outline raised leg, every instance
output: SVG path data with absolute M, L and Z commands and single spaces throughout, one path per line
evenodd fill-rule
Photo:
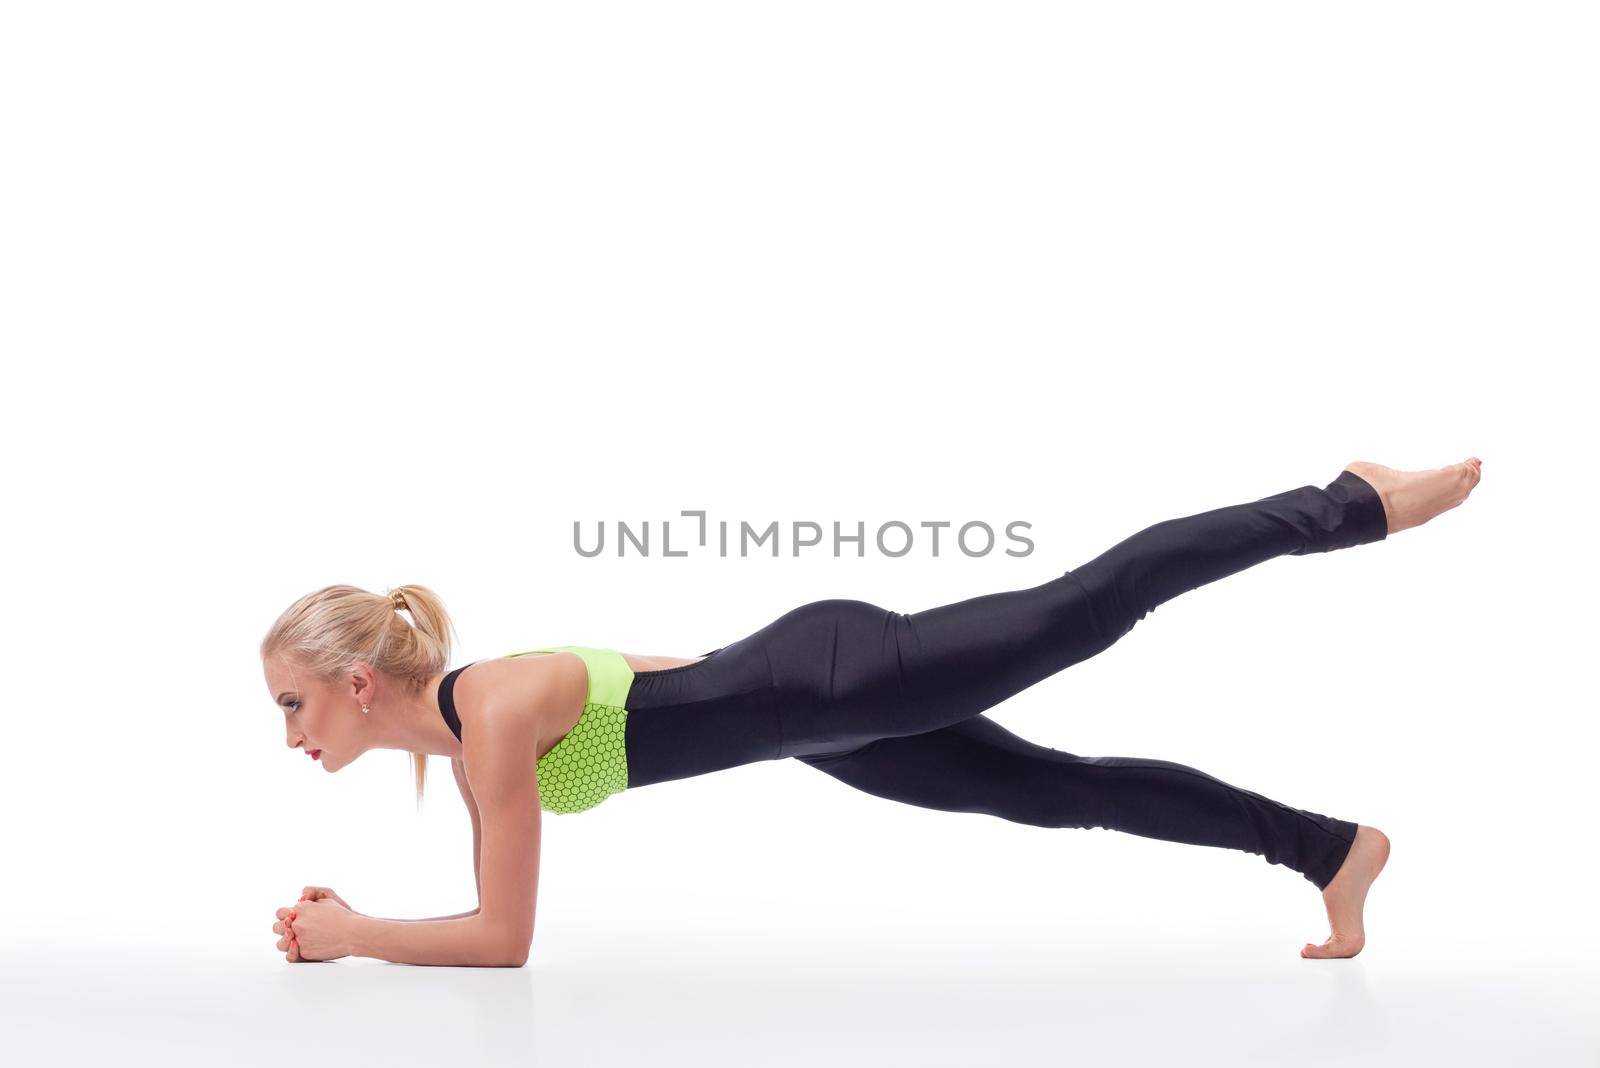
M 1122 541 L 1070 574 L 1087 589 L 1104 632 L 1113 642 L 1161 604 L 1191 590 L 1279 556 L 1317 554 L 1385 540 L 1387 515 L 1375 487 L 1348 470 L 1323 489 L 1306 486 L 1251 502 L 1158 523 Z
M 1356 836 L 1357 824 L 1292 807 L 1229 784 L 1196 769 L 1168 761 L 1115 756 L 1085 757 L 1041 746 L 1019 737 L 982 714 L 932 732 L 881 739 L 845 753 L 796 758 L 864 792 L 915 806 L 946 811 L 983 813 L 1018 823 L 1055 828 L 1103 828 L 1161 840 L 1242 850 L 1297 871 L 1321 890 L 1335 877 Z
M 781 694 L 784 740 L 779 756 L 808 756 L 856 749 L 875 738 L 923 733 L 960 722 L 1109 647 L 1158 605 L 1187 591 L 1279 556 L 1319 553 L 1385 539 L 1384 506 L 1373 486 L 1346 470 L 1324 489 L 1308 485 L 1255 501 L 1161 522 L 1134 534 L 1082 566 L 1036 587 L 990 594 L 909 614 L 896 613 L 861 601 L 821 600 L 794 610 L 761 633 L 762 652 Z

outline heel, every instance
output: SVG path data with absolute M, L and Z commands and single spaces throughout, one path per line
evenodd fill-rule
M 1326 547 L 1319 546 L 1315 551 L 1327 551 L 1384 541 L 1387 536 L 1387 516 L 1380 495 L 1369 482 L 1350 471 L 1343 471 L 1336 479 L 1325 487 L 1324 492 L 1340 506 L 1341 515 L 1337 529 L 1331 532 Z

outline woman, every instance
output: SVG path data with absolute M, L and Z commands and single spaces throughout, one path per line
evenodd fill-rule
M 290 961 L 361 955 L 408 963 L 519 966 L 527 960 L 534 927 L 540 811 L 581 812 L 617 791 L 790 756 L 870 794 L 932 809 L 981 813 L 1046 827 L 1101 827 L 1154 838 L 1247 851 L 1301 873 L 1322 892 L 1332 931 L 1330 939 L 1299 951 L 1307 958 L 1351 957 L 1364 948 L 1363 904 L 1389 853 L 1389 839 L 1375 828 L 1285 805 L 1164 760 L 1081 756 L 1028 743 L 981 714 L 1007 698 L 1109 647 L 1155 607 L 1189 590 L 1278 556 L 1320 553 L 1383 540 L 1462 503 L 1481 478 L 1481 462 L 1473 458 L 1441 469 L 1403 472 L 1368 462 L 1352 462 L 1325 488 L 1307 485 L 1255 501 L 1158 523 L 1045 584 L 902 615 L 856 600 L 821 600 L 796 608 L 749 636 L 693 659 L 640 656 L 576 646 L 529 650 L 444 671 L 450 656 L 448 616 L 430 590 L 406 585 L 384 597 L 344 585 L 325 588 L 296 601 L 275 623 L 260 647 L 269 691 L 284 710 L 288 742 L 335 771 L 371 748 L 405 749 L 415 756 L 419 799 L 427 753 L 449 756 L 472 822 L 479 909 L 416 922 L 357 914 L 327 887 L 307 887 L 298 905 L 278 909 L 273 929 Z

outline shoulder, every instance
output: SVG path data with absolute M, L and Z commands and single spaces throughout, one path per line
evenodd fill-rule
M 462 727 L 462 766 L 475 794 L 492 762 L 514 772 L 521 768 L 529 779 L 533 778 L 541 736 L 550 718 L 549 709 L 568 697 L 571 680 L 563 664 L 534 664 L 540 660 L 556 661 L 554 657 L 530 657 L 517 659 L 497 658 L 475 662 L 457 677 L 453 695 Z
M 471 734 L 521 730 L 537 724 L 540 705 L 551 696 L 559 680 L 554 672 L 537 668 L 530 670 L 528 665 L 503 657 L 474 662 L 457 677 L 452 694 L 463 725 L 463 742 L 470 740 Z
M 516 801 L 529 793 L 536 798 L 536 767 L 542 723 L 538 690 L 548 683 L 520 678 L 505 669 L 503 661 L 485 661 L 460 674 L 455 693 L 458 714 L 463 724 L 460 773 L 480 804 L 492 804 L 496 798 Z

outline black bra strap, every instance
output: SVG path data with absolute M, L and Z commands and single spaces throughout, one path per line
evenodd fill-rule
M 462 738 L 461 725 L 456 710 L 453 698 L 453 691 L 456 680 L 460 673 L 472 665 L 471 663 L 450 671 L 442 677 L 438 690 L 438 703 L 444 720 L 458 740 Z

